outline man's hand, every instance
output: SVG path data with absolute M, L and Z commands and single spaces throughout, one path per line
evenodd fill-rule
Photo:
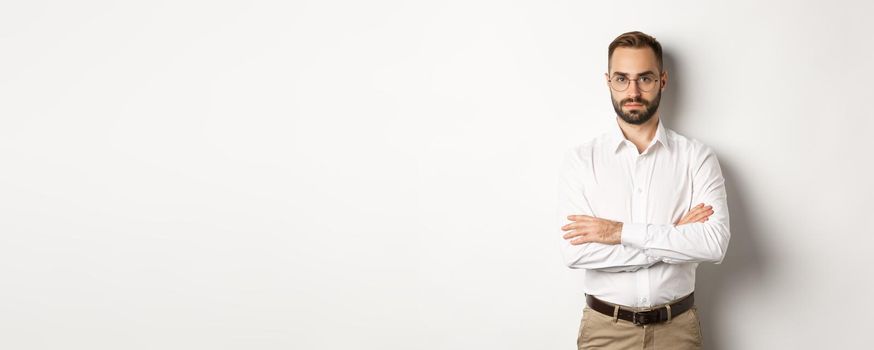
M 573 222 L 561 227 L 562 231 L 567 231 L 563 238 L 566 239 L 571 239 L 570 244 L 577 245 L 593 242 L 613 245 L 621 243 L 621 238 L 622 222 L 618 222 L 600 218 L 584 215 L 571 215 L 566 217 Z M 713 213 L 712 206 L 706 206 L 702 203 L 694 207 L 685 215 L 674 224 L 678 226 L 691 223 L 701 223 L 706 222 Z
M 622 226 L 623 223 L 585 215 L 571 215 L 566 217 L 573 222 L 562 227 L 562 231 L 569 231 L 562 237 L 565 239 L 574 239 L 569 242 L 573 245 L 577 245 L 585 243 L 594 242 L 606 244 L 619 244 Z
M 675 223 L 675 226 L 692 223 L 702 223 L 707 221 L 709 217 L 714 213 L 711 206 L 705 206 L 704 203 L 701 203 L 691 209 L 687 214 Z

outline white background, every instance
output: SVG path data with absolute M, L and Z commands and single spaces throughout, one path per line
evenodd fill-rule
M 0 7 L 0 349 L 574 349 L 583 303 L 578 272 L 562 266 L 555 238 L 556 182 L 564 150 L 605 132 L 614 117 L 604 79 L 609 41 L 625 31 L 641 30 L 657 37 L 664 46 L 670 78 L 661 107 L 666 126 L 715 148 L 727 180 L 733 237 L 724 264 L 700 266 L 697 294 L 708 349 L 859 349 L 869 347 L 872 324 L 872 156 L 869 152 L 874 84 L 871 7 L 862 2 L 730 1 L 721 2 L 447 1 L 243 2 L 207 1 L 4 2 Z

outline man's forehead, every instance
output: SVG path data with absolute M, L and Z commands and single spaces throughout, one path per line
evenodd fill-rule
M 639 74 L 643 74 L 648 71 L 654 72 L 658 72 L 658 63 L 654 53 L 651 48 L 632 48 L 620 47 L 615 50 L 610 60 L 610 68 L 611 72 L 622 72 L 630 75 Z

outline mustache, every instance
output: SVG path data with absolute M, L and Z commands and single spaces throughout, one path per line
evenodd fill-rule
M 650 105 L 649 101 L 645 100 L 641 98 L 627 98 L 620 101 L 620 105 L 624 105 L 627 103 L 634 103 L 641 104 L 645 106 L 649 106 Z

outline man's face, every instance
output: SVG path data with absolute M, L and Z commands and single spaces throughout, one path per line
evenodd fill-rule
M 658 71 L 658 63 L 655 54 L 650 48 L 633 48 L 619 47 L 614 50 L 610 63 L 610 71 L 606 74 L 609 88 L 611 79 L 623 78 L 628 81 L 629 85 L 623 92 L 610 88 L 613 107 L 618 116 L 628 123 L 638 125 L 646 123 L 658 110 L 662 90 L 667 82 L 667 73 Z M 651 88 L 647 91 L 642 91 L 641 86 L 647 78 L 656 80 Z

